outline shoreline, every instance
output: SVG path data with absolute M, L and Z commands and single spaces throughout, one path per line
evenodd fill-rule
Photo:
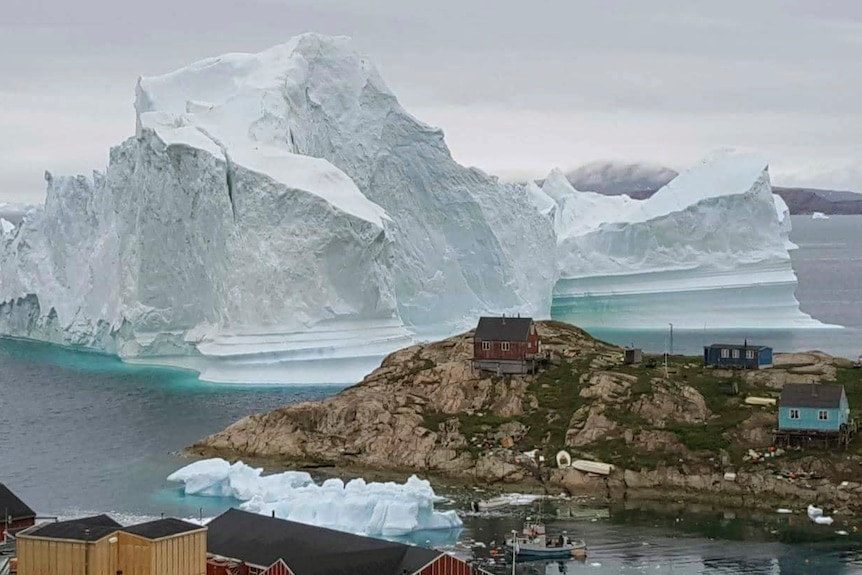
M 374 477 L 413 474 L 473 489 L 596 496 L 610 502 L 674 498 L 740 507 L 824 506 L 844 514 L 862 512 L 862 441 L 854 440 L 849 449 L 767 452 L 777 420 L 775 407 L 743 402 L 744 397 L 776 398 L 785 384 L 843 383 L 852 407 L 862 407 L 862 369 L 854 369 L 850 361 L 818 352 L 775 354 L 774 367 L 757 371 L 704 367 L 702 357 L 669 356 L 667 369 L 658 369 L 654 363 L 624 364 L 622 348 L 597 340 L 579 328 L 553 321 L 535 322 L 550 361 L 536 374 L 499 376 L 473 370 L 471 332 L 429 344 L 418 344 L 393 353 L 365 380 L 321 401 L 283 406 L 268 413 L 248 416 L 186 449 L 185 454 L 255 461 L 268 469 L 279 467 Z M 561 448 L 573 458 L 607 463 L 615 468 L 606 478 L 550 466 Z

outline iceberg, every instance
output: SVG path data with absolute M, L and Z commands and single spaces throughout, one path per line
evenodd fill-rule
M 257 54 L 230 54 L 202 61 L 162 76 L 139 79 L 135 91 L 136 135 L 112 150 L 107 170 L 88 177 L 55 177 L 47 172 L 46 204 L 27 213 L 13 238 L 0 250 L 0 333 L 116 354 L 125 360 L 192 368 L 209 382 L 350 383 L 374 368 L 386 354 L 411 343 L 414 331 L 449 334 L 467 327 L 479 313 L 512 311 L 548 318 L 555 272 L 553 231 L 532 208 L 525 189 L 458 165 L 452 158 L 440 132 L 405 113 L 372 64 L 352 48 L 349 39 L 307 34 Z
M 412 476 L 403 484 L 391 482 L 381 483 L 355 479 L 346 482 L 336 478 L 328 479 L 317 485 L 306 472 L 290 471 L 262 476 L 263 469 L 250 467 L 241 462 L 231 464 L 222 459 L 216 458 L 196 462 L 182 468 L 168 476 L 169 481 L 183 483 L 186 495 L 229 497 L 243 502 L 240 507 L 245 510 L 308 524 L 366 535 L 386 537 L 399 537 L 418 531 L 461 528 L 462 522 L 455 511 L 436 511 L 433 505 L 447 500 L 436 495 L 428 481 Z
M 559 170 L 550 173 L 541 190 L 558 204 L 555 225 L 560 279 L 555 286 L 552 316 L 586 327 L 651 328 L 662 329 L 672 322 L 675 327 L 695 329 L 748 327 L 775 328 L 825 327 L 800 310 L 794 293 L 796 281 L 788 250 L 796 247 L 789 241 L 790 219 L 786 204 L 771 191 L 767 161 L 755 156 L 729 153 L 719 154 L 681 174 L 647 200 L 634 200 L 626 195 L 608 196 L 575 190 Z
M 576 191 L 557 170 L 542 184 L 510 184 L 454 161 L 440 131 L 405 112 L 370 61 L 353 48 L 348 38 L 307 34 L 256 54 L 234 53 L 204 60 L 160 76 L 139 78 L 135 90 L 136 134 L 111 150 L 106 170 L 89 176 L 55 177 L 46 171 L 47 196 L 43 207 L 0 207 L 0 334 L 115 354 L 125 361 L 195 369 L 205 381 L 267 383 L 353 383 L 378 365 L 383 356 L 421 338 L 445 337 L 473 327 L 478 314 L 519 313 L 543 320 L 552 316 L 586 327 L 739 327 L 811 327 L 821 325 L 800 311 L 793 292 L 797 281 L 788 256 L 790 221 L 787 205 L 771 192 L 766 161 L 744 156 L 717 157 L 675 178 L 647 201 Z
M 812 219 L 831 219 L 827 215 L 821 212 L 813 212 L 812 215 Z

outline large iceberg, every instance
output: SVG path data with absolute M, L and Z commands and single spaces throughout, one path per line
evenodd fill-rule
M 15 233 L 5 225 L 0 260 L 0 333 L 115 353 L 129 361 L 145 361 L 194 368 L 209 381 L 298 382 L 351 382 L 371 370 L 384 355 L 411 342 L 411 329 L 446 334 L 465 327 L 481 312 L 516 311 L 547 317 L 555 275 L 553 231 L 531 207 L 525 187 L 505 184 L 477 170 L 464 168 L 453 161 L 439 131 L 407 115 L 369 61 L 352 49 L 349 40 L 309 34 L 257 54 L 232 54 L 205 60 L 164 76 L 139 79 L 136 91 L 137 135 L 112 150 L 106 173 L 68 178 L 48 175 L 46 205 L 28 213 Z
M 554 218 L 560 278 L 555 287 L 552 315 L 586 327 L 665 328 L 669 323 L 682 328 L 729 328 L 748 327 L 779 328 L 824 327 L 800 310 L 794 294 L 796 280 L 788 250 L 796 247 L 789 241 L 790 219 L 786 204 L 771 192 L 767 161 L 752 155 L 721 153 L 684 172 L 647 200 L 634 200 L 625 195 L 612 196 L 576 191 L 558 169 L 551 173 L 542 186 L 541 193 L 555 202 Z M 538 200 L 538 190 L 532 191 L 536 210 L 548 214 L 547 201 Z
M 403 484 L 366 482 L 362 479 L 353 479 L 346 483 L 336 478 L 324 480 L 319 486 L 308 473 L 291 471 L 262 476 L 262 469 L 250 467 L 241 462 L 231 464 L 221 458 L 197 461 L 169 475 L 168 481 L 183 483 L 185 495 L 193 495 L 232 498 L 243 502 L 241 508 L 249 511 L 313 525 L 361 534 L 386 537 L 398 537 L 418 531 L 461 528 L 462 522 L 455 511 L 435 511 L 434 504 L 447 500 L 436 495 L 428 481 L 412 476 Z
M 135 91 L 136 134 L 112 150 L 105 173 L 59 178 L 48 174 L 45 206 L 0 212 L 0 271 L 0 333 L 117 354 L 125 360 L 195 368 L 206 381 L 351 383 L 376 366 L 384 355 L 409 343 L 414 336 L 446 336 L 472 326 L 478 314 L 516 312 L 542 319 L 553 315 L 587 327 L 728 326 L 789 327 L 819 325 L 800 312 L 793 294 L 796 280 L 788 257 L 790 220 L 785 207 L 771 192 L 765 161 L 725 156 L 682 174 L 645 202 L 577 191 L 556 171 L 541 186 L 508 184 L 454 162 L 440 132 L 403 110 L 372 64 L 344 39 L 308 34 L 257 54 L 230 54 L 205 60 L 160 77 L 140 78 Z

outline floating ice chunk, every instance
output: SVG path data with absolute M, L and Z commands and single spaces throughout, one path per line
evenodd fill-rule
M 807 506 L 807 512 L 808 516 L 812 519 L 822 516 L 823 512 L 822 508 L 819 508 L 812 505 Z
M 832 517 L 824 516 L 814 517 L 814 522 L 818 524 L 829 525 L 833 524 L 833 519 Z
M 813 212 L 812 217 L 812 219 L 829 219 L 829 216 L 821 212 Z
M 241 462 L 230 464 L 222 459 L 210 459 L 193 463 L 171 474 L 167 480 L 183 483 L 187 494 L 220 497 L 231 497 L 243 502 L 240 507 L 246 510 L 299 522 L 357 533 L 388 537 L 405 535 L 415 531 L 459 528 L 463 523 L 454 511 L 439 512 L 434 509 L 434 504 L 446 500 L 434 493 L 429 481 L 412 476 L 403 484 L 391 482 L 381 483 L 354 479 L 346 483 L 338 478 L 327 479 L 318 486 L 308 473 L 292 471 L 263 476 L 262 469 L 248 466 Z
M 777 508 L 777 513 L 782 514 L 790 514 L 794 512 L 790 509 L 784 508 L 779 508 L 778 510 Z

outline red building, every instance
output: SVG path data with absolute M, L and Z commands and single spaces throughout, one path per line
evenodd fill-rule
M 441 551 L 391 542 L 231 509 L 207 524 L 208 575 L 483 575 L 487 573 Z
M 500 374 L 524 374 L 534 371 L 542 354 L 541 345 L 535 324 L 531 318 L 511 317 L 481 317 L 474 334 L 474 355 L 473 364 L 475 368 Z
M 7 531 L 14 531 L 35 525 L 36 516 L 35 512 L 2 483 L 0 483 L 0 542 L 4 541 Z

